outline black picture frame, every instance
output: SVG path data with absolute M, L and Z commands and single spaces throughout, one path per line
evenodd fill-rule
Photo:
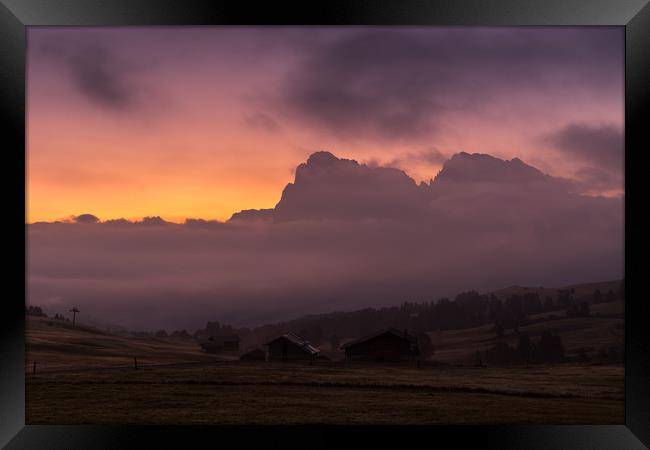
M 648 325 L 650 318 L 650 302 L 639 295 L 644 292 L 644 252 L 648 227 L 641 207 L 643 178 L 642 152 L 650 148 L 648 127 L 642 119 L 650 116 L 650 7 L 647 0 L 458 0 L 454 1 L 412 0 L 314 0 L 299 3 L 279 2 L 173 0 L 0 0 L 0 109 L 2 128 L 4 172 L 12 176 L 1 176 L 5 201 L 9 211 L 4 220 L 7 231 L 6 243 L 12 244 L 5 261 L 5 282 L 12 290 L 5 289 L 0 349 L 0 445 L 10 449 L 134 448 L 138 447 L 189 448 L 202 441 L 217 445 L 232 440 L 247 449 L 255 442 L 267 446 L 333 447 L 349 442 L 350 437 L 362 438 L 364 446 L 395 446 L 417 440 L 428 446 L 450 443 L 455 447 L 485 447 L 505 449 L 540 449 L 563 448 L 598 449 L 640 449 L 650 446 L 650 344 Z M 25 339 L 24 296 L 26 292 L 25 263 L 25 117 L 26 27 L 46 25 L 90 26 L 145 25 L 430 25 L 495 26 L 548 25 L 616 25 L 625 27 L 626 52 L 625 65 L 625 284 L 626 293 L 625 330 L 625 425 L 597 426 L 442 426 L 420 427 L 277 427 L 45 426 L 25 425 Z

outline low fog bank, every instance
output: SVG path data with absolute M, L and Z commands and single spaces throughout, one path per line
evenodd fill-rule
M 622 226 L 578 217 L 574 228 L 566 226 L 567 217 L 557 218 L 565 227 L 553 227 L 553 218 L 532 218 L 520 224 L 483 214 L 463 220 L 452 214 L 436 222 L 401 222 L 385 220 L 347 221 L 310 221 L 259 225 L 229 224 L 219 228 L 199 228 L 177 225 L 119 227 L 99 224 L 75 224 L 31 225 L 28 230 L 28 297 L 31 304 L 60 306 L 77 305 L 85 312 L 133 328 L 196 328 L 212 318 L 242 326 L 273 321 L 308 313 L 393 304 L 406 300 L 432 300 L 468 289 L 483 291 L 515 284 L 553 286 L 623 277 Z
M 436 299 L 466 290 L 490 291 L 514 284 L 553 287 L 577 283 L 623 278 L 623 199 L 573 195 L 567 183 L 542 174 L 517 160 L 496 163 L 490 159 L 477 172 L 478 159 L 468 154 L 441 172 L 432 184 L 414 185 L 395 170 L 375 169 L 321 157 L 299 170 L 294 183 L 290 184 L 277 208 L 258 214 L 225 223 L 189 220 L 184 224 L 172 224 L 153 218 L 136 223 L 94 220 L 91 216 L 67 223 L 40 223 L 28 225 L 28 303 L 51 308 L 79 307 L 83 313 L 135 329 L 196 329 L 209 320 L 248 326 L 292 318 L 300 315 Z M 498 180 L 486 173 L 494 165 Z

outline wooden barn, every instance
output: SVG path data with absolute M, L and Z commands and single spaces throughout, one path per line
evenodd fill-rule
M 287 333 L 267 343 L 268 349 L 268 357 L 269 361 L 306 360 L 313 361 L 319 356 L 320 350 L 312 345 L 305 339 L 293 333 Z
M 242 355 L 241 354 L 240 360 L 243 361 L 266 361 L 266 353 L 263 349 L 257 348 L 253 348 L 255 349 L 250 350 Z
M 218 353 L 235 352 L 239 351 L 239 345 L 240 339 L 238 335 L 223 335 L 219 336 L 211 336 L 207 338 L 207 340 L 201 342 L 200 344 L 203 350 L 210 353 Z
M 379 331 L 367 336 L 345 343 L 341 348 L 345 350 L 345 360 L 350 361 L 396 362 L 404 361 L 415 362 L 419 357 L 419 348 L 416 337 L 412 334 L 408 334 L 407 330 L 401 331 L 394 328 L 387 328 Z

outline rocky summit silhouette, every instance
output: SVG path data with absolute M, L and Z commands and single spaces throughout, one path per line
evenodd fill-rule
M 129 326 L 168 322 L 178 329 L 181 318 L 187 326 L 203 322 L 206 310 L 232 323 L 261 323 L 288 316 L 393 304 L 404 299 L 431 300 L 470 289 L 490 290 L 509 285 L 557 286 L 591 280 L 617 279 L 623 277 L 623 199 L 576 195 L 567 181 L 547 175 L 517 159 L 506 161 L 486 155 L 461 153 L 450 158 L 431 182 L 418 184 L 401 170 L 364 164 L 318 151 L 296 169 L 295 179 L 286 186 L 277 205 L 273 209 L 241 211 L 227 224 L 196 219 L 170 225 L 155 217 L 139 222 L 59 223 L 28 226 L 28 290 L 32 302 L 47 306 L 63 299 L 70 305 L 83 305 L 84 314 L 100 316 Z
M 229 221 L 261 221 L 286 222 L 300 220 L 410 219 L 438 214 L 445 216 L 446 202 L 465 202 L 469 209 L 474 205 L 484 214 L 485 205 L 491 205 L 494 214 L 500 214 L 499 209 L 516 207 L 521 211 L 538 208 L 540 199 L 552 199 L 555 206 L 565 205 L 567 201 L 585 200 L 585 197 L 571 194 L 571 184 L 567 180 L 550 176 L 516 158 L 504 160 L 485 154 L 461 152 L 452 156 L 430 182 L 418 184 L 402 170 L 390 167 L 372 166 L 361 164 L 354 160 L 339 158 L 327 151 L 319 151 L 312 154 L 306 162 L 297 166 L 294 181 L 286 186 L 275 208 L 259 210 L 245 210 L 233 215 Z M 591 197 L 591 202 L 598 202 Z M 605 202 L 610 199 L 600 199 Z
M 487 154 L 461 152 L 454 155 L 448 160 L 435 178 L 433 182 L 453 181 L 466 183 L 475 182 L 516 183 L 552 182 L 554 178 L 544 174 L 536 168 L 526 164 L 517 157 L 510 160 L 502 160 Z

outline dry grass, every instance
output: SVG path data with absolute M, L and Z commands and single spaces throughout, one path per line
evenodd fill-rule
M 453 368 L 437 369 L 289 365 L 264 363 L 256 364 L 225 363 L 214 367 L 176 369 L 151 369 L 49 374 L 27 378 L 27 424 L 130 423 L 400 423 L 586 423 L 614 424 L 623 422 L 623 366 L 563 366 L 534 368 Z
M 41 318 L 29 318 L 27 326 L 27 424 L 184 424 L 364 423 L 373 424 L 390 423 L 413 424 L 457 423 L 486 424 L 510 423 L 561 424 L 621 424 L 624 419 L 624 368 L 620 365 L 599 366 L 569 365 L 500 368 L 448 367 L 411 368 L 407 367 L 351 366 L 338 363 L 301 364 L 241 363 L 202 353 L 195 342 L 111 335 L 94 329 Z M 623 340 L 622 319 L 607 317 L 593 318 L 563 318 L 524 327 L 534 336 L 547 328 L 559 332 L 569 351 L 582 345 L 609 345 Z M 470 329 L 432 333 L 436 359 L 451 361 L 473 357 L 475 349 L 491 345 L 496 339 L 490 325 Z M 208 366 L 193 367 L 93 370 L 70 372 L 46 372 L 57 369 L 131 366 L 135 355 L 139 364 L 193 362 L 216 363 Z M 37 376 L 31 376 L 31 363 L 38 361 Z M 610 305 L 607 315 L 617 311 Z
M 31 371 L 33 361 L 37 361 L 37 371 L 106 366 L 129 366 L 133 364 L 133 357 L 137 357 L 138 364 L 201 361 L 219 361 L 224 359 L 202 352 L 197 342 L 162 338 L 149 338 L 112 335 L 80 324 L 73 328 L 70 323 L 49 319 L 28 316 L 26 331 L 26 359 L 27 369 Z

